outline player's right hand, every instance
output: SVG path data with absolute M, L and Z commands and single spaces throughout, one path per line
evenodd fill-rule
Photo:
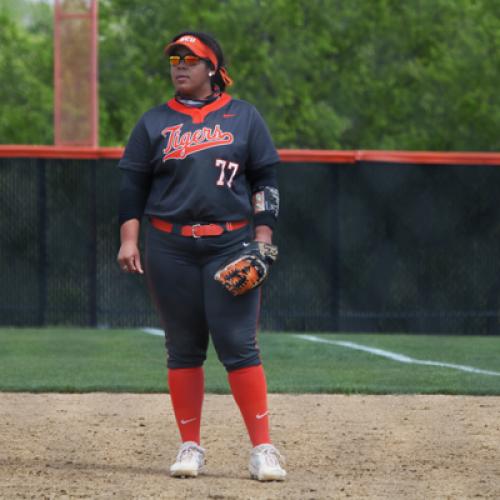
M 121 270 L 125 272 L 132 273 L 144 274 L 144 272 L 141 264 L 140 253 L 138 246 L 135 242 L 130 242 L 124 241 L 121 245 L 117 258 L 117 260 Z

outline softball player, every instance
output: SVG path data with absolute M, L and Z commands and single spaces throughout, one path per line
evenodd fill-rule
M 223 52 L 215 39 L 205 33 L 185 32 L 175 37 L 164 50 L 170 61 L 171 78 L 176 92 L 171 100 L 146 112 L 133 129 L 119 166 L 122 172 L 119 209 L 121 245 L 118 256 L 119 265 L 126 272 L 143 273 L 138 241 L 141 216 L 147 217 L 145 267 L 148 285 L 165 329 L 169 392 L 182 443 L 175 462 L 170 469 L 172 475 L 180 477 L 196 476 L 203 470 L 205 451 L 200 445 L 200 426 L 204 393 L 204 364 L 210 335 L 219 359 L 226 368 L 231 391 L 243 417 L 253 447 L 249 467 L 251 476 L 259 480 L 283 480 L 287 474 L 280 464 L 282 457 L 270 441 L 266 380 L 256 340 L 260 302 L 260 290 L 256 288 L 241 296 L 233 296 L 214 280 L 214 273 L 233 255 L 254 240 L 271 243 L 273 229 L 278 216 L 279 202 L 276 169 L 279 159 L 266 125 L 256 109 L 245 101 L 234 99 L 224 91 L 232 83 L 225 66 Z

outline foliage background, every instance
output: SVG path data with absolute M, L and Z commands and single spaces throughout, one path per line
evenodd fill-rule
M 162 48 L 175 34 L 188 28 L 213 33 L 223 45 L 235 83 L 229 93 L 255 103 L 268 122 L 277 146 L 284 148 L 448 150 L 499 151 L 500 89 L 500 0 L 313 0 L 306 2 L 295 0 L 166 0 L 137 2 L 130 0 L 100 0 L 100 145 L 123 145 L 133 125 L 145 110 L 169 98 L 172 92 Z M 52 8 L 48 3 L 25 0 L 0 0 L 0 143 L 52 144 Z

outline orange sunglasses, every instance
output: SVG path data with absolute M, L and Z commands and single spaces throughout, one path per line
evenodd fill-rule
M 183 56 L 173 55 L 169 57 L 170 65 L 175 66 L 179 65 L 182 60 L 187 66 L 193 66 L 198 64 L 202 59 L 199 57 L 195 55 L 188 54 Z

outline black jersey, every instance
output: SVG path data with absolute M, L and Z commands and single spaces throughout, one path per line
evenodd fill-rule
M 270 169 L 274 170 L 279 158 L 266 124 L 254 106 L 242 100 L 234 99 L 223 93 L 219 99 L 200 108 L 189 107 L 173 99 L 146 112 L 134 128 L 119 164 L 120 168 L 150 174 L 153 179 L 144 211 L 144 215 L 160 217 L 173 222 L 192 223 L 231 221 L 251 218 L 252 212 L 251 192 L 253 179 L 266 178 L 265 172 Z

